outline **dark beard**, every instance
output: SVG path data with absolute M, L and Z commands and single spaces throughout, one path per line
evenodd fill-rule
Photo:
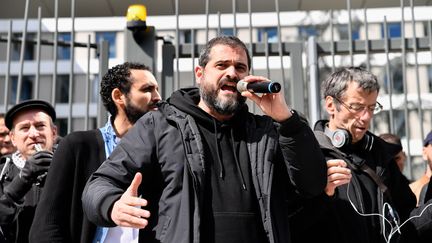
M 128 99 L 126 100 L 128 101 L 125 107 L 125 113 L 128 120 L 131 124 L 135 124 L 146 112 L 147 111 L 143 111 L 137 107 L 136 107 L 130 103 L 132 102 Z
M 231 99 L 230 101 L 222 103 L 218 98 L 217 96 L 218 94 L 218 90 L 206 90 L 204 87 L 200 86 L 199 89 L 201 98 L 207 105 L 218 113 L 222 115 L 230 115 L 234 114 L 244 105 L 246 101 L 246 97 L 244 97 L 239 94 L 238 94 L 236 99 Z

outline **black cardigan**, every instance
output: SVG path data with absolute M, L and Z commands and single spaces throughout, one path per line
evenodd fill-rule
M 81 195 L 87 180 L 106 158 L 105 151 L 105 147 L 102 135 L 99 129 L 94 130 L 74 132 L 65 137 L 59 145 L 55 153 L 35 215 L 29 237 L 31 242 L 74 242 L 92 242 L 96 227 L 95 225 L 89 222 L 83 213 L 81 199 Z

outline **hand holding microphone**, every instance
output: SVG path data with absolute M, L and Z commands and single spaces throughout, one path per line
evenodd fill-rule
M 246 81 L 241 80 L 237 82 L 237 86 L 236 87 L 239 92 L 248 91 L 254 93 L 277 93 L 281 90 L 281 86 L 280 83 L 271 81 L 250 82 L 246 82 Z

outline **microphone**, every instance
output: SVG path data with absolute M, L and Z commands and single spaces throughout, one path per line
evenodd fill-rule
M 281 90 L 281 86 L 280 83 L 276 82 L 269 81 L 257 82 L 246 82 L 242 80 L 238 81 L 238 82 L 236 87 L 239 92 L 247 91 L 255 93 L 277 93 Z

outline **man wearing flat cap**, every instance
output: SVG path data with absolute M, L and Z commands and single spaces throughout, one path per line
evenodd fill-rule
M 6 242 L 28 242 L 28 235 L 40 194 L 44 184 L 45 177 L 51 162 L 53 153 L 53 149 L 57 136 L 57 130 L 54 122 L 56 118 L 56 114 L 54 108 L 48 103 L 42 100 L 29 100 L 18 104 L 11 108 L 5 115 L 5 122 L 6 126 L 10 131 L 10 137 L 17 151 L 10 155 L 2 158 L 0 162 L 0 169 L 1 173 L 0 184 L 0 226 Z

